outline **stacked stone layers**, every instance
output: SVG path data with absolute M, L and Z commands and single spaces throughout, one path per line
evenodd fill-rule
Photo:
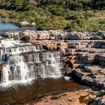
M 105 82 L 105 73 L 104 69 L 105 65 L 105 33 L 104 31 L 92 32 L 66 32 L 59 30 L 41 31 L 34 31 L 26 30 L 28 31 L 21 32 L 9 33 L 7 32 L 3 34 L 2 35 L 6 37 L 10 37 L 15 39 L 19 39 L 30 42 L 33 44 L 43 45 L 45 49 L 50 50 L 60 49 L 62 52 L 62 61 L 64 65 L 64 74 L 67 74 L 73 71 L 74 71 L 75 75 L 79 77 L 81 80 L 82 81 L 88 84 L 94 85 L 96 86 L 100 86 L 104 88 L 105 88 L 104 84 Z

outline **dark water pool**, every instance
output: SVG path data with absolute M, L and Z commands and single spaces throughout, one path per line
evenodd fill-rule
M 24 86 L 16 86 L 6 89 L 1 89 L 0 92 L 0 105 L 2 105 L 8 103 L 11 105 L 22 105 L 24 103 L 34 101 L 36 102 L 37 101 L 42 97 L 45 95 L 52 94 L 56 94 L 61 93 L 65 91 L 73 91 L 82 89 L 86 89 L 89 88 L 89 87 L 82 85 L 79 84 L 72 81 L 73 80 L 67 81 L 63 78 L 59 78 L 61 79 L 43 79 L 45 80 L 40 79 L 33 81 L 34 82 L 30 85 Z

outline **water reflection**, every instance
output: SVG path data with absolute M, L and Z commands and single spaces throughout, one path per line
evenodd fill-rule
M 18 105 L 19 103 L 19 105 L 25 102 L 33 101 L 31 100 L 37 101 L 46 94 L 51 93 L 57 93 L 62 92 L 67 90 L 71 91 L 76 90 L 89 88 L 87 86 L 81 85 L 74 82 L 70 80 L 71 81 L 67 81 L 63 78 L 59 78 L 61 79 L 43 79 L 45 80 L 40 79 L 33 81 L 34 82 L 30 85 L 24 86 L 15 86 L 11 88 L 7 89 L 3 91 L 0 91 L 0 105 L 8 103 L 12 103 L 16 105 Z

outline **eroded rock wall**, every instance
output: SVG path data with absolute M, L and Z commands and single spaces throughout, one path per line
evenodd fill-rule
M 44 49 L 49 50 L 57 50 L 57 49 L 61 50 L 62 54 L 62 60 L 64 68 L 63 72 L 65 73 L 63 74 L 68 74 L 74 71 L 75 75 L 81 79 L 81 81 L 85 82 L 87 84 L 98 86 L 98 85 L 104 88 L 105 88 L 104 84 L 105 82 L 105 43 L 105 31 L 91 32 L 66 32 L 59 30 L 41 31 L 32 31 L 28 30 L 23 32 L 9 33 L 8 32 L 2 35 L 6 37 L 11 37 L 15 39 L 19 39 L 23 40 L 27 42 L 30 42 L 35 45 L 42 45 Z

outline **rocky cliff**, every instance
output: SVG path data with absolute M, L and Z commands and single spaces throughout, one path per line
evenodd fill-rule
M 93 87 L 99 87 L 105 89 L 105 31 L 91 32 L 92 33 L 86 32 L 65 32 L 60 30 L 40 31 L 34 31 L 29 30 L 22 32 L 8 33 L 10 32 L 2 33 L 1 34 L 2 36 L 7 38 L 12 38 L 15 40 L 21 40 L 24 42 L 28 42 L 34 45 L 42 46 L 45 51 L 44 52 L 51 50 L 50 51 L 60 50 L 61 54 L 61 59 L 63 64 L 63 68 L 62 71 L 63 75 L 68 75 L 72 73 L 76 75 L 73 75 L 77 77 L 81 80 L 81 82 L 92 86 Z M 29 53 L 24 53 L 24 56 L 27 63 L 29 61 L 26 59 L 31 57 L 27 57 L 30 55 Z M 98 102 L 104 98 L 100 98 L 102 99 L 97 99 L 97 101 L 93 103 L 93 104 Z M 31 52 L 31 55 L 33 53 L 35 52 Z M 2 64 L 1 67 L 2 69 Z M 104 101 L 100 101 L 102 102 Z
M 105 49 L 105 33 L 104 31 L 92 32 L 91 33 L 87 32 L 66 32 L 58 30 L 54 31 L 55 30 L 45 31 L 34 31 L 26 30 L 28 31 L 20 32 L 10 33 L 6 32 L 3 36 L 16 39 L 20 39 L 31 43 L 37 45 L 43 45 L 43 47 L 47 50 L 53 50 L 60 49 L 62 53 L 62 59 L 64 66 L 64 74 L 67 74 L 73 71 L 77 77 L 79 77 L 81 80 L 83 82 L 90 85 L 101 86 L 99 87 L 105 88 Z

